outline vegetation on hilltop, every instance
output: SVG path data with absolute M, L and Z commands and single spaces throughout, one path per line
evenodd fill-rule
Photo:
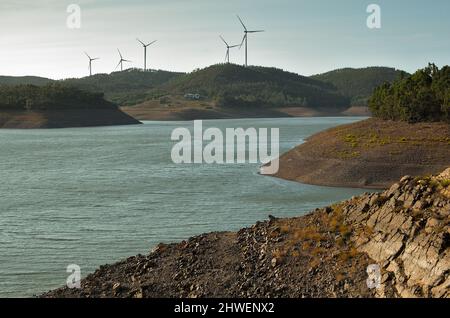
M 0 77 L 0 84 L 9 85 L 32 85 L 41 86 L 51 83 L 58 83 L 92 92 L 103 92 L 106 100 L 121 106 L 132 106 L 147 101 L 165 99 L 170 96 L 182 98 L 186 93 L 196 93 L 219 107 L 224 107 L 244 109 L 298 106 L 319 109 L 344 109 L 352 105 L 364 106 L 374 88 L 386 82 L 390 82 L 400 77 L 401 72 L 391 68 L 379 67 L 373 67 L 362 69 L 342 69 L 311 77 L 306 77 L 293 73 L 274 68 L 252 66 L 247 68 L 242 66 L 231 64 L 218 64 L 188 74 L 158 70 L 144 71 L 140 69 L 130 69 L 109 74 L 99 74 L 82 78 L 74 78 L 58 81 L 37 77 L 12 77 L 6 76 Z
M 441 70 L 434 64 L 429 64 L 429 66 L 416 72 L 409 76 L 405 76 L 392 84 L 386 83 L 376 89 L 369 101 L 369 106 L 374 116 L 384 119 L 400 121 L 414 122 L 433 121 L 450 121 L 450 70 L 449 66 L 444 66 Z
M 340 69 L 317 75 L 312 76 L 311 78 L 325 82 L 334 85 L 341 94 L 350 98 L 351 100 L 351 106 L 366 106 L 368 102 L 369 96 L 373 93 L 374 89 L 386 82 L 392 82 L 401 77 L 403 72 L 393 68 L 383 67 L 368 67 L 359 69 L 348 68 Z
M 105 108 L 116 108 L 115 105 L 105 100 L 103 93 L 98 93 L 90 92 L 58 83 L 53 83 L 42 86 L 30 85 L 20 85 L 14 86 L 6 85 L 0 86 L 0 110 L 33 110 L 56 109 Z
M 151 91 L 151 97 L 156 98 L 166 95 L 183 95 L 187 93 L 198 93 L 205 98 L 216 100 L 218 106 L 247 108 L 252 107 L 273 107 L 300 106 L 318 108 L 332 107 L 337 108 L 347 108 L 350 100 L 337 92 L 335 88 L 330 84 L 274 68 L 260 67 L 244 67 L 232 64 L 218 64 L 178 77 L 162 85 L 158 89 Z
M 16 76 L 0 76 L 0 85 L 35 85 L 40 86 L 48 84 L 52 82 L 54 81 L 52 80 L 47 78 L 32 76 L 14 77 Z
M 145 71 L 138 69 L 129 69 L 124 71 L 116 72 L 109 74 L 98 74 L 91 76 L 78 79 L 67 79 L 60 82 L 62 83 L 77 87 L 84 90 L 103 92 L 106 99 L 122 106 L 138 104 L 148 98 L 147 95 L 148 90 L 152 89 L 184 73 L 179 73 L 159 70 L 151 71 Z

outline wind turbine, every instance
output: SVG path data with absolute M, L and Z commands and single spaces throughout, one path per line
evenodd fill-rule
M 147 47 L 155 43 L 156 42 L 158 41 L 156 40 L 151 42 L 147 44 L 146 44 L 139 39 L 137 37 L 137 41 L 138 41 L 143 45 L 144 49 L 144 71 L 146 71 L 147 57 Z
M 230 49 L 233 48 L 240 46 L 238 45 L 231 45 L 233 46 L 228 45 L 228 44 L 222 36 L 220 36 L 221 39 L 225 44 L 227 48 L 225 59 L 225 60 L 229 65 L 230 61 Z
M 245 40 L 245 65 L 247 68 L 248 64 L 248 34 L 251 33 L 257 33 L 264 32 L 264 30 L 248 30 L 242 20 L 239 16 L 239 15 L 237 16 L 244 29 L 244 36 L 240 45 L 241 48 Z
M 88 57 L 89 61 L 89 68 L 90 76 L 92 76 L 92 61 L 100 59 L 98 58 L 92 58 L 85 52 L 84 52 L 87 57 Z
M 132 62 L 129 60 L 124 59 L 119 49 L 117 49 L 120 57 L 120 60 L 116 67 L 116 70 L 119 65 L 121 66 L 121 71 L 123 71 L 123 62 Z

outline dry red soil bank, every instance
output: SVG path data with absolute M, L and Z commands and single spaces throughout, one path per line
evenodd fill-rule
M 330 129 L 314 135 L 303 144 L 284 154 L 280 158 L 280 170 L 276 176 L 285 179 L 316 185 L 379 188 L 386 188 L 404 175 L 423 175 L 436 173 L 450 166 L 450 125 L 443 123 L 429 123 L 411 124 L 373 119 L 363 121 Z
M 216 106 L 214 102 L 202 101 L 173 100 L 168 104 L 161 104 L 158 100 L 143 103 L 139 105 L 120 108 L 125 112 L 131 116 L 139 120 L 162 120 L 166 121 L 181 120 L 210 119 L 254 118 L 306 117 L 331 116 L 367 116 L 367 108 L 353 107 L 344 112 L 337 110 L 330 109 L 326 110 L 320 110 L 304 107 L 263 108 L 253 109 L 223 108 Z
M 0 128 L 55 128 L 78 127 L 102 126 L 115 125 L 119 125 L 140 124 L 140 122 L 132 117 L 117 109 L 64 109 L 65 110 L 29 111 L 0 111 Z

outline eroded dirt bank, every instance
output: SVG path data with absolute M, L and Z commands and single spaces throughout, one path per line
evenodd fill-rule
M 443 123 L 430 123 L 410 124 L 402 122 L 385 121 L 373 118 L 363 121 L 330 129 L 311 136 L 305 143 L 280 156 L 280 168 L 276 177 L 309 184 L 329 186 L 370 188 L 375 189 L 388 188 L 405 174 L 414 176 L 438 173 L 450 165 L 450 125 Z
M 118 109 L 112 108 L 101 108 L 97 109 L 82 109 L 46 110 L 24 111 L 0 111 L 0 128 L 21 129 L 52 128 L 85 127 L 99 126 L 120 125 L 140 124 L 140 122 L 127 114 Z

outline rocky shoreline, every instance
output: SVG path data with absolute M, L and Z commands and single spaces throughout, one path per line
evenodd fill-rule
M 227 232 L 204 234 L 179 243 L 159 245 L 147 255 L 138 255 L 111 265 L 104 265 L 81 281 L 81 289 L 71 289 L 64 287 L 45 293 L 40 297 L 132 297 L 137 298 L 170 297 L 293 297 L 450 297 L 450 169 L 438 176 L 418 178 L 404 177 L 389 189 L 381 193 L 366 194 L 331 206 L 316 210 L 304 216 L 286 219 L 280 219 L 270 216 L 267 220 L 236 232 Z M 367 284 L 367 270 L 369 265 L 378 266 L 380 273 L 377 288 L 370 288 Z

